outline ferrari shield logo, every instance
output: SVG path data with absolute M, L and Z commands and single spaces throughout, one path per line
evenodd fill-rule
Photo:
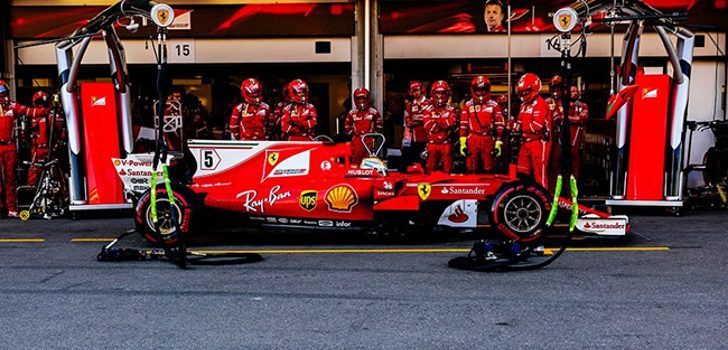
M 272 166 L 276 164 L 278 162 L 279 158 L 279 153 L 277 152 L 273 152 L 269 154 L 268 155 L 268 163 Z
M 169 17 L 169 11 L 165 9 L 160 9 L 156 14 L 158 22 L 161 23 L 165 23 L 168 21 Z
M 431 190 L 431 185 L 428 183 L 422 183 L 417 186 L 418 194 L 421 200 L 425 201 L 430 196 Z
M 571 22 L 571 17 L 569 14 L 565 14 L 560 16 L 559 17 L 559 23 L 562 29 L 566 30 L 569 26 Z

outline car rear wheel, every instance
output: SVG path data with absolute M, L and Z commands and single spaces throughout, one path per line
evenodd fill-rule
M 541 236 L 551 207 L 550 196 L 547 191 L 535 184 L 518 183 L 507 186 L 499 191 L 494 200 L 491 212 L 491 221 L 496 229 L 509 238 L 518 242 L 529 243 L 538 240 Z
M 145 240 L 152 245 L 164 247 L 177 245 L 182 238 L 190 233 L 195 211 L 195 193 L 183 186 L 172 185 L 172 189 L 174 200 L 174 204 L 170 203 L 169 197 L 163 185 L 156 188 L 156 199 L 157 223 L 155 224 L 153 219 L 152 210 L 151 190 L 147 190 L 140 198 L 135 209 L 135 221 L 137 230 L 141 233 Z M 173 218 L 178 219 L 175 224 Z M 159 232 L 156 231 L 158 226 Z

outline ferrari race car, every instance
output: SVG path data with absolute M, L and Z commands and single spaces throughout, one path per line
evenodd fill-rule
M 203 218 L 203 209 L 218 209 L 241 214 L 238 223 L 248 226 L 255 225 L 287 228 L 385 231 L 390 230 L 440 227 L 465 230 L 493 227 L 509 240 L 526 243 L 536 241 L 543 233 L 552 203 L 550 192 L 533 182 L 517 178 L 514 170 L 509 174 L 470 175 L 438 173 L 426 174 L 417 164 L 403 171 L 389 170 L 379 158 L 366 158 L 358 165 L 350 165 L 351 143 L 305 142 L 262 142 L 190 140 L 188 144 L 193 160 L 191 183 L 171 185 L 175 203 L 171 204 L 163 185 L 157 186 L 156 209 L 149 189 L 139 195 L 135 207 L 136 228 L 152 244 L 161 245 L 159 232 L 170 232 L 178 229 L 184 234 L 192 233 Z M 628 228 L 627 217 L 616 217 L 579 206 L 583 215 L 576 227 L 585 232 L 610 235 L 626 235 Z M 149 158 L 136 160 L 132 157 L 114 162 L 126 188 L 138 191 L 147 189 L 151 165 Z M 571 203 L 561 198 L 558 206 L 570 210 Z M 132 166 L 145 167 L 145 171 L 133 171 Z M 153 219 L 153 210 L 159 211 L 157 223 Z

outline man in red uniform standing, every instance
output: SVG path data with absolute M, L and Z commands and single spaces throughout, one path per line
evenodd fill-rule
M 4 203 L 0 200 L 0 210 L 4 206 L 6 206 L 8 217 L 18 217 L 16 197 L 16 170 L 18 161 L 15 137 L 15 128 L 16 120 L 22 115 L 34 114 L 39 115 L 48 113 L 48 109 L 42 109 L 30 108 L 9 99 L 10 91 L 9 85 L 4 81 L 0 79 L 0 167 L 3 171 L 5 181 L 4 186 L 0 187 L 4 195 Z
M 405 107 L 404 115 L 405 123 L 405 138 L 409 137 L 409 147 L 405 147 L 406 157 L 408 161 L 422 163 L 420 156 L 421 152 L 425 149 L 427 141 L 427 133 L 424 127 L 424 111 L 428 104 L 428 100 L 424 93 L 424 88 L 421 82 L 417 81 L 411 81 L 409 87 L 409 94 L 412 100 L 405 100 Z
M 28 110 L 28 114 L 31 124 L 31 165 L 28 172 L 28 185 L 34 187 L 37 185 L 42 169 L 38 164 L 43 162 L 48 158 L 50 147 L 59 145 L 65 138 L 65 121 L 62 115 L 55 115 L 49 113 L 51 100 L 49 95 L 43 91 L 38 91 L 33 95 L 32 100 L 33 108 Z M 51 141 L 51 123 L 53 123 L 53 138 Z M 53 141 L 53 145 L 49 144 Z
M 539 94 L 541 89 L 541 81 L 535 74 L 527 73 L 520 78 L 517 84 L 517 92 L 522 102 L 518 117 L 518 121 L 522 135 L 522 143 L 518 157 L 518 171 L 534 178 L 537 183 L 541 184 L 544 188 L 548 188 L 548 175 L 547 168 L 550 150 L 549 127 L 550 117 L 549 106 Z
M 428 174 L 438 170 L 448 173 L 452 170 L 452 161 L 451 146 L 449 138 L 449 133 L 455 124 L 457 113 L 457 109 L 448 103 L 450 97 L 451 91 L 448 83 L 442 80 L 438 80 L 431 85 L 431 103 L 424 111 L 424 115 L 423 119 L 428 141 L 427 146 L 428 157 L 426 164 L 426 170 Z
M 256 79 L 250 78 L 243 81 L 241 85 L 241 92 L 244 102 L 233 108 L 229 123 L 232 136 L 234 140 L 266 140 L 268 136 L 266 128 L 266 123 L 270 117 L 271 113 L 270 108 L 263 100 L 262 86 Z
M 316 109 L 312 104 L 308 103 L 309 91 L 307 83 L 300 79 L 295 79 L 289 83 L 289 95 L 291 99 L 291 103 L 284 108 L 281 120 L 281 127 L 283 134 L 283 140 L 294 141 L 311 141 L 315 133 L 315 128 L 317 124 L 317 113 Z
M 491 84 L 488 78 L 484 76 L 477 76 L 471 81 L 470 88 L 472 98 L 465 103 L 460 115 L 460 153 L 466 157 L 466 164 L 469 174 L 483 171 L 490 172 L 494 169 L 493 156 L 500 157 L 503 143 L 501 139 L 505 123 L 501 108 L 496 101 L 492 100 L 490 94 Z
M 580 100 L 580 94 L 577 86 L 571 86 L 570 91 L 570 105 L 568 119 L 569 117 L 569 125 L 571 140 L 571 155 L 573 170 L 573 174 L 576 179 L 579 179 L 581 156 L 584 148 L 585 140 L 585 126 L 589 113 L 588 105 Z
M 383 130 L 383 119 L 377 110 L 371 106 L 370 92 L 365 88 L 358 88 L 353 92 L 354 104 L 354 108 L 347 113 L 344 124 L 345 131 L 346 135 L 352 136 L 352 164 L 357 165 L 361 163 L 362 159 L 369 156 L 363 143 L 366 142 L 367 147 L 372 150 L 374 146 L 374 142 L 371 138 L 364 140 L 363 135 L 370 133 L 381 133 Z
M 558 75 L 554 75 L 549 82 L 549 90 L 550 96 L 545 99 L 551 113 L 551 148 L 549 166 L 549 189 L 554 191 L 556 179 L 559 173 L 561 148 L 560 141 L 560 133 L 564 118 L 564 112 L 562 98 L 562 89 L 563 79 Z

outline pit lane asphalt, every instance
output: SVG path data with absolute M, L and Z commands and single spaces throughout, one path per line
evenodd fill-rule
M 161 261 L 101 263 L 94 259 L 103 242 L 75 243 L 74 238 L 109 238 L 130 227 L 130 218 L 36 221 L 0 220 L 0 269 L 0 349 L 92 349 L 151 348 L 258 349 L 505 349 L 528 348 L 544 349 L 625 348 L 668 349 L 725 349 L 728 342 L 728 212 L 706 212 L 680 217 L 658 216 L 631 217 L 636 236 L 630 242 L 590 242 L 582 247 L 671 247 L 666 251 L 567 252 L 552 265 L 539 271 L 510 273 L 480 273 L 451 270 L 445 266 L 458 253 L 264 254 L 265 261 L 250 265 L 228 266 L 198 266 L 184 271 Z M 468 248 L 473 240 L 454 237 L 447 239 L 376 239 L 335 235 L 255 234 L 218 246 L 210 236 L 199 241 L 205 249 L 225 249 Z M 8 238 L 43 239 L 40 243 L 22 243 Z M 126 245 L 142 244 L 136 236 Z

